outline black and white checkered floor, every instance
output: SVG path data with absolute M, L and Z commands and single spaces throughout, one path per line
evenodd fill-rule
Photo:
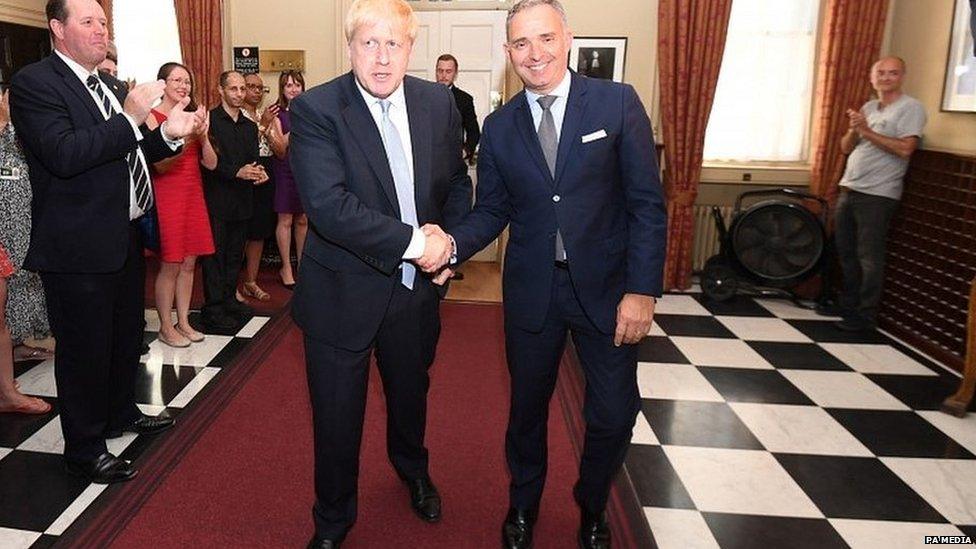
M 960 420 L 937 411 L 942 400 L 958 388 L 959 377 L 882 333 L 852 334 L 834 329 L 831 321 L 784 300 L 738 297 L 729 303 L 713 303 L 697 293 L 667 295 L 658 302 L 653 331 L 641 344 L 638 375 L 643 403 L 626 463 L 657 544 L 662 548 L 751 547 L 847 547 L 882 548 L 923 546 L 926 536 L 976 536 L 976 413 Z
M 15 375 L 24 393 L 41 397 L 54 404 L 54 412 L 45 416 L 4 415 L 0 420 L 0 547 L 7 549 L 50 546 L 107 489 L 106 485 L 94 484 L 66 474 L 62 458 L 63 442 L 57 410 L 57 401 L 52 360 L 17 364 Z M 176 418 L 204 388 L 218 380 L 222 368 L 228 365 L 265 325 L 270 317 L 255 316 L 233 336 L 208 335 L 204 341 L 184 349 L 173 349 L 154 339 L 160 323 L 154 310 L 146 310 L 146 340 L 151 338 L 150 353 L 143 356 L 137 382 L 136 401 L 145 414 L 156 415 L 165 412 Z M 108 441 L 108 450 L 139 465 L 139 457 L 154 438 L 125 433 L 122 437 Z

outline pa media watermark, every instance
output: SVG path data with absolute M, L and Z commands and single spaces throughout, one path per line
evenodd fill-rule
M 939 536 L 924 536 L 924 544 L 929 545 L 969 544 L 972 545 L 973 543 L 971 536 L 965 535 L 941 535 Z

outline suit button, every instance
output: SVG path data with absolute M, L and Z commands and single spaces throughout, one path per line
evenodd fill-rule
M 552 199 L 554 203 L 555 202 L 559 202 L 561 199 L 560 195 L 553 195 Z

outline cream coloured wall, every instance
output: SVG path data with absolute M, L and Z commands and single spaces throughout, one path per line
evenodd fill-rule
M 8 22 L 39 27 L 46 27 L 45 6 L 47 1 L 43 0 L 4 0 L 0 2 L 0 21 Z
M 922 102 L 929 117 L 922 144 L 922 148 L 967 154 L 976 154 L 976 113 L 960 113 L 940 112 L 944 76 L 953 15 L 954 0 L 892 0 L 892 14 L 888 53 L 905 58 L 908 70 L 904 86 L 905 92 Z
M 337 75 L 336 8 L 337 0 L 277 0 L 270 2 L 263 0 L 224 0 L 224 31 L 225 67 L 230 68 L 232 64 L 232 46 L 257 46 L 261 49 L 305 49 L 305 76 L 308 87 L 324 82 Z M 267 86 L 271 89 L 270 98 L 277 97 L 277 74 L 264 73 L 263 77 Z

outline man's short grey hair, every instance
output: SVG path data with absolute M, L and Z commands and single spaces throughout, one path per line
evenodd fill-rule
M 521 11 L 538 6 L 546 5 L 551 7 L 559 13 L 565 27 L 568 27 L 568 21 L 565 9 L 559 0 L 519 0 L 508 11 L 506 22 L 506 34 L 513 18 Z

